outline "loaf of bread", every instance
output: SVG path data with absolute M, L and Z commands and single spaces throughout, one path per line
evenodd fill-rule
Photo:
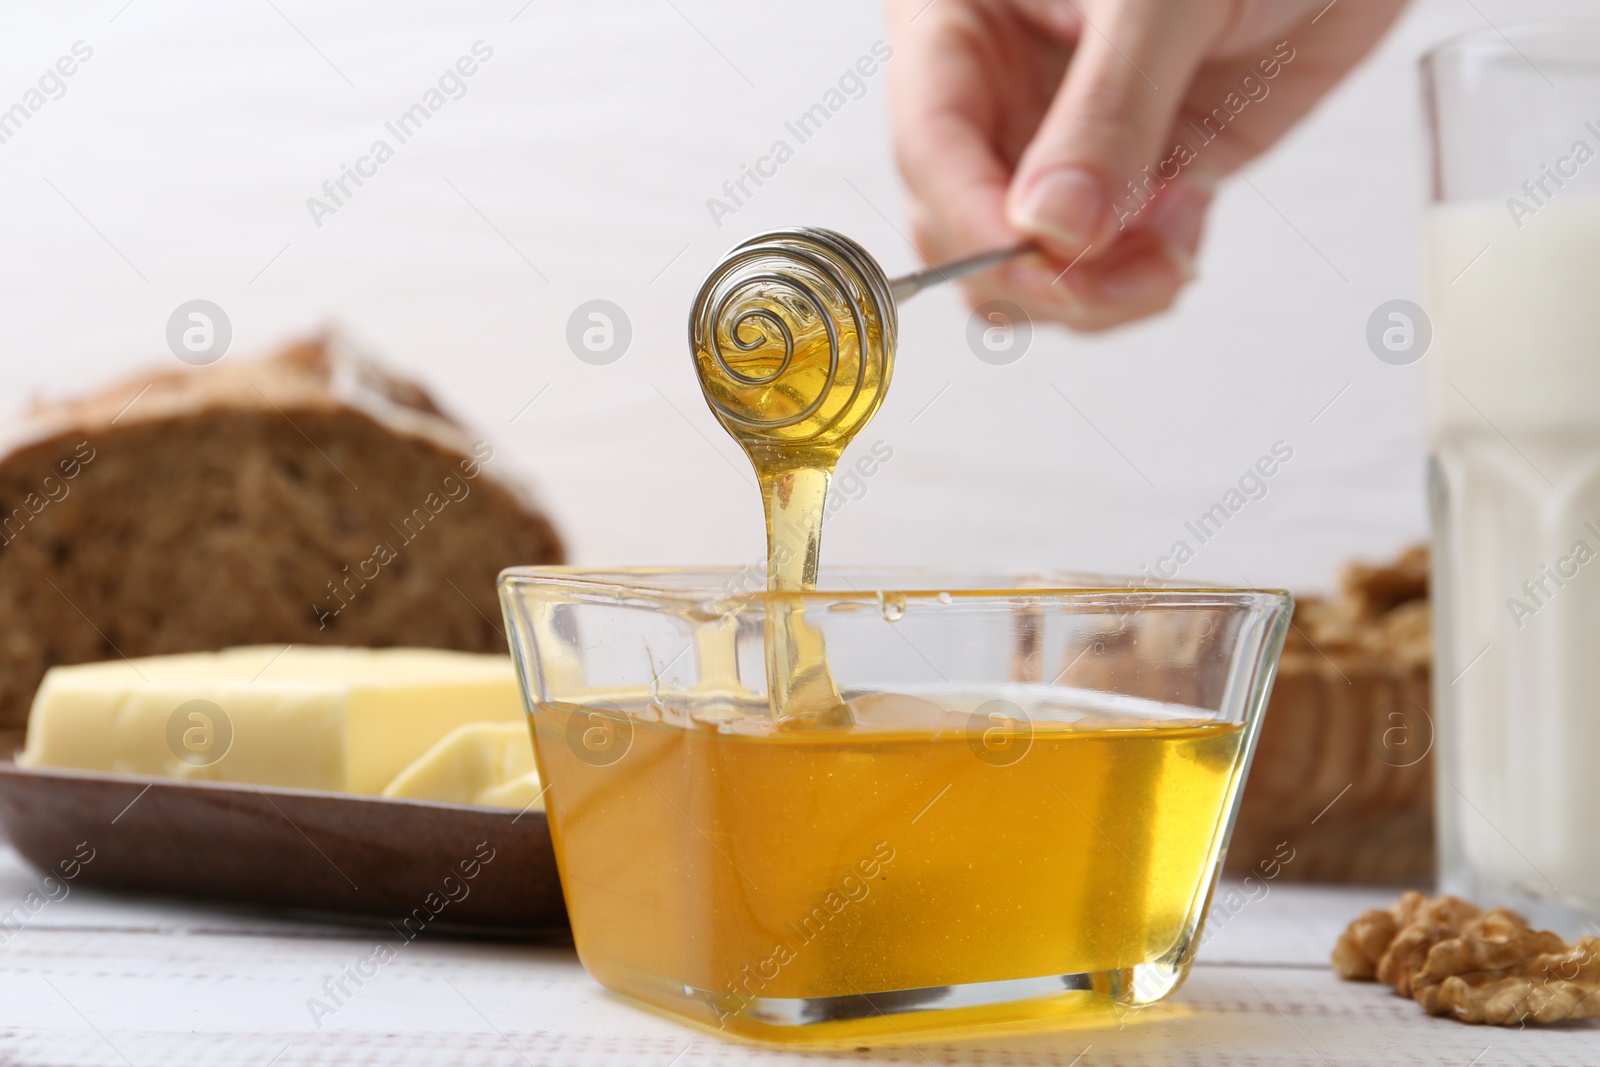
M 239 360 L 136 377 L 84 400 L 38 407 L 12 428 L 0 453 L 0 726 L 21 726 L 42 673 L 52 665 L 266 643 L 431 647 L 481 652 L 506 650 L 493 581 L 503 566 L 561 562 L 560 539 L 527 492 L 506 476 L 493 448 L 444 415 L 421 387 L 315 339 L 260 361 Z

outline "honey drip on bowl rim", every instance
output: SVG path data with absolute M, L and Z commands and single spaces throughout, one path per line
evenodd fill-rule
M 827 490 L 831 475 L 844 450 L 880 407 L 892 372 L 898 321 L 889 281 L 873 258 L 848 237 L 819 228 L 761 234 L 732 249 L 709 275 L 696 298 L 688 330 L 698 379 L 713 413 L 749 456 L 758 478 L 766 518 L 769 591 L 789 592 L 815 589 Z M 847 726 L 853 721 L 833 682 L 820 633 L 807 624 L 800 601 L 773 601 L 765 630 L 769 700 L 775 719 L 812 725 Z

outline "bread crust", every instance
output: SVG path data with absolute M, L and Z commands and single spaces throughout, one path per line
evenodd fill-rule
M 506 650 L 493 579 L 503 566 L 562 562 L 561 539 L 526 487 L 506 475 L 492 448 L 442 412 L 423 388 L 316 337 L 272 356 L 131 378 L 83 399 L 38 406 L 12 429 L 0 458 L 0 726 L 22 725 L 42 672 L 56 664 L 272 642 Z

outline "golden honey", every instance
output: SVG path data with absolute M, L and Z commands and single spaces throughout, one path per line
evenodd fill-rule
M 1238 771 L 1242 726 L 1197 721 L 1156 725 L 1035 722 L 1031 735 L 999 743 L 970 730 L 967 714 L 933 712 L 920 698 L 878 696 L 856 703 L 850 729 L 781 730 L 750 717 L 733 730 L 699 724 L 659 708 L 634 709 L 627 756 L 603 767 L 588 763 L 565 742 L 579 709 L 540 706 L 535 720 L 553 833 L 583 964 L 604 984 L 648 1001 L 661 999 L 663 982 L 689 987 L 709 1005 L 706 1021 L 738 1031 L 741 1018 L 772 1002 L 1130 970 L 1149 961 L 1175 971 L 1185 966 Z
M 766 520 L 769 590 L 787 591 L 815 589 L 829 479 L 845 448 L 880 406 L 892 373 L 896 324 L 894 302 L 875 261 L 851 241 L 825 231 L 799 231 L 756 238 L 734 250 L 705 281 L 691 317 L 690 339 L 700 384 L 713 413 L 747 453 L 758 478 Z M 793 725 L 848 726 L 848 712 L 833 683 L 821 638 L 806 622 L 800 604 L 777 603 L 767 630 L 769 704 L 772 717 Z

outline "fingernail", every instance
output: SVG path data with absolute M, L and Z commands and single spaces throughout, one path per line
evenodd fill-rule
M 1093 242 L 1103 224 L 1109 205 L 1101 180 L 1088 170 L 1077 167 L 1063 167 L 1046 172 L 1037 179 L 1012 212 L 1011 223 L 1019 229 L 1039 236 L 1074 254 L 1081 251 Z
M 1178 184 L 1168 188 L 1157 203 L 1153 206 L 1145 223 L 1145 227 L 1160 236 L 1171 249 L 1180 253 L 1192 263 L 1192 255 L 1197 246 L 1211 199 L 1209 192 L 1186 184 Z
M 1184 248 L 1169 243 L 1164 245 L 1163 249 L 1167 257 L 1176 269 L 1184 282 L 1194 281 L 1198 276 L 1195 258 Z

